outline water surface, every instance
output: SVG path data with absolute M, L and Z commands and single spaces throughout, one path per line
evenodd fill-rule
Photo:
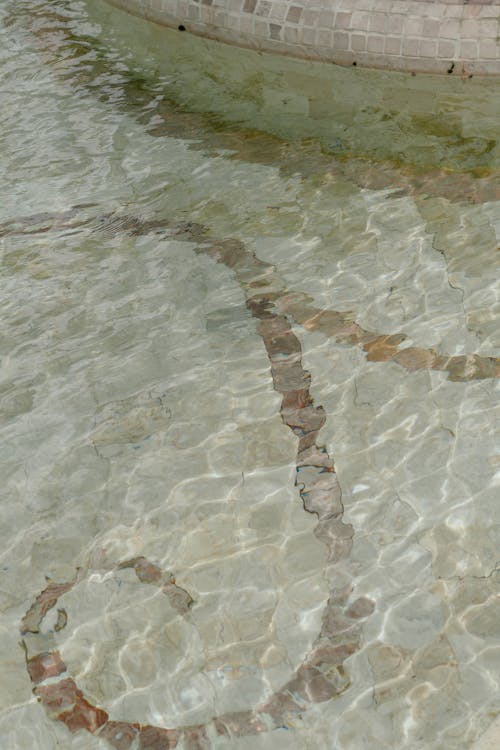
M 494 161 L 475 151 L 459 171 L 455 135 L 426 140 L 425 166 L 369 159 L 365 151 L 339 154 L 317 135 L 270 120 L 268 136 L 248 117 L 204 113 L 180 93 L 178 66 L 153 70 L 150 62 L 125 54 L 112 24 L 123 17 L 90 4 L 34 1 L 2 6 L 0 68 L 2 361 L 1 382 L 2 549 L 0 731 L 9 750 L 152 747 L 133 725 L 173 728 L 199 726 L 178 736 L 178 747 L 442 750 L 471 748 L 499 713 L 498 392 L 500 199 Z M 121 729 L 102 721 L 100 733 L 84 731 L 92 711 L 80 701 L 79 719 L 52 705 L 29 676 L 19 633 L 21 622 L 51 581 L 69 584 L 43 618 L 33 613 L 23 635 L 29 658 L 57 651 L 88 703 L 108 713 Z M 485 112 L 497 105 L 484 99 Z

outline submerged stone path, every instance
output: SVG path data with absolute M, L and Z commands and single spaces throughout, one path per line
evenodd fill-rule
M 366 332 L 345 313 L 315 310 L 301 301 L 303 295 L 289 292 L 276 274 L 274 266 L 259 259 L 237 239 L 210 240 L 205 226 L 188 222 L 169 226 L 164 222 L 145 223 L 129 217 L 108 216 L 100 220 L 99 229 L 127 231 L 132 234 L 144 234 L 161 228 L 167 237 L 190 242 L 197 254 L 204 254 L 231 269 L 244 293 L 247 307 L 254 318 L 269 359 L 274 388 L 282 397 L 280 412 L 282 420 L 298 439 L 295 482 L 305 511 L 316 516 L 318 520 L 314 533 L 328 548 L 327 573 L 330 593 L 323 615 L 321 629 L 309 652 L 288 681 L 266 701 L 252 709 L 215 716 L 205 724 L 170 728 L 139 724 L 131 717 L 130 721 L 113 721 L 105 710 L 88 700 L 70 675 L 56 644 L 55 634 L 68 624 L 68 612 L 60 607 L 55 628 L 42 632 L 47 613 L 59 604 L 60 597 L 81 583 L 95 567 L 78 570 L 73 580 L 65 582 L 50 581 L 29 607 L 21 623 L 22 642 L 34 693 L 51 718 L 65 724 L 71 732 L 85 730 L 105 740 L 117 750 L 167 750 L 181 744 L 187 750 L 202 750 L 211 747 L 216 737 L 236 737 L 261 733 L 284 726 L 307 709 L 308 705 L 328 700 L 344 692 L 351 685 L 343 663 L 362 646 L 361 622 L 374 610 L 374 602 L 365 597 L 354 599 L 351 585 L 338 589 L 335 584 L 335 563 L 349 556 L 354 529 L 343 521 L 342 495 L 333 460 L 320 441 L 319 433 L 326 421 L 325 409 L 315 405 L 310 393 L 311 375 L 303 367 L 301 345 L 292 328 L 292 319 L 301 322 L 308 329 L 321 330 L 342 342 L 360 345 L 373 361 L 395 361 L 410 371 L 424 367 L 445 370 L 455 380 L 498 376 L 498 361 L 490 362 L 491 358 L 439 358 L 429 350 L 412 350 L 404 357 L 398 349 L 402 336 L 383 336 Z M 191 608 L 196 605 L 192 596 L 177 583 L 173 575 L 142 556 L 117 562 L 110 570 L 133 569 L 139 582 L 159 587 L 179 615 L 189 620 Z M 23 221 L 28 231 L 46 231 L 47 216 Z M 72 220 L 76 213 L 57 219 L 58 226 Z M 22 221 L 1 231 L 19 231 Z
M 244 255 L 248 266 L 266 276 L 266 283 L 273 285 L 267 299 L 275 304 L 280 313 L 288 315 L 292 320 L 309 331 L 318 331 L 340 343 L 358 346 L 366 353 L 368 361 L 381 362 L 393 362 L 410 372 L 422 370 L 433 370 L 447 372 L 449 380 L 458 381 L 495 378 L 500 377 L 500 358 L 475 354 L 453 355 L 440 354 L 432 348 L 401 346 L 408 336 L 404 333 L 377 333 L 365 329 L 356 322 L 353 313 L 312 307 L 309 295 L 297 290 L 289 290 L 276 273 L 273 265 L 259 259 L 239 241 L 231 239 L 222 242 L 232 243 L 234 251 Z M 168 231 L 168 224 L 161 220 L 144 221 L 127 215 L 109 214 L 93 219 L 78 218 L 81 210 L 89 206 L 84 205 L 58 214 L 47 213 L 17 218 L 0 225 L 0 237 L 18 234 L 32 235 L 70 227 L 74 228 L 87 226 L 97 231 L 127 231 L 133 235 L 138 235 L 153 231 Z M 179 224 L 176 236 L 183 236 L 196 240 L 203 237 L 208 228 L 186 222 L 184 232 Z
M 89 571 L 79 570 L 72 581 L 60 583 L 52 582 L 38 595 L 24 616 L 21 625 L 27 667 L 35 694 L 50 717 L 63 723 L 73 732 L 83 729 L 104 739 L 117 750 L 128 750 L 138 741 L 140 750 L 164 750 L 175 747 L 182 740 L 184 749 L 197 750 L 211 746 L 211 739 L 220 736 L 240 736 L 259 733 L 286 725 L 293 715 L 299 715 L 311 703 L 322 702 L 340 694 L 350 685 L 343 662 L 361 646 L 361 621 L 373 612 L 374 602 L 364 597 L 353 600 L 351 586 L 335 589 L 334 564 L 349 554 L 352 544 L 353 528 L 342 521 L 343 511 L 340 487 L 332 459 L 319 441 L 319 433 L 326 420 L 324 408 L 315 406 L 310 393 L 310 374 L 302 367 L 300 342 L 294 334 L 288 317 L 277 310 L 273 300 L 274 277 L 269 265 L 258 260 L 236 239 L 203 243 L 204 228 L 194 224 L 184 224 L 173 228 L 172 236 L 194 242 L 202 240 L 196 250 L 231 268 L 245 293 L 247 307 L 258 322 L 257 330 L 263 341 L 270 362 L 274 388 L 282 397 L 280 413 L 283 421 L 298 438 L 295 480 L 305 511 L 318 517 L 315 535 L 327 546 L 330 595 L 324 611 L 321 630 L 310 651 L 287 683 L 264 703 L 252 710 L 215 716 L 208 724 L 176 728 L 144 726 L 134 722 L 118 722 L 110 720 L 107 711 L 89 702 L 68 672 L 51 631 L 43 635 L 40 650 L 40 631 L 48 612 L 58 604 L 60 597 L 84 580 Z M 143 557 L 118 562 L 114 569 L 133 568 L 140 582 L 159 586 L 181 616 L 188 617 L 193 601 L 189 593 L 177 585 L 173 577 Z M 66 626 L 67 612 L 60 608 L 56 630 Z

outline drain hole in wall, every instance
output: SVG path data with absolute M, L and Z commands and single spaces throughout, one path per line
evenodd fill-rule
M 185 31 L 186 29 L 186 27 L 182 24 L 178 26 L 178 30 L 181 31 Z

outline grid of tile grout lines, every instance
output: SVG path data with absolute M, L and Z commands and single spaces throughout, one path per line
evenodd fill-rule
M 135 14 L 174 28 L 180 26 L 195 34 L 242 46 L 308 59 L 382 69 L 466 76 L 483 75 L 500 75 L 500 0 L 473 0 L 459 2 L 446 0 L 107 0 L 113 4 Z

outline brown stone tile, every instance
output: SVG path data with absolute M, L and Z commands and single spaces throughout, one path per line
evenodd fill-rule
M 330 699 L 336 695 L 338 691 L 335 685 L 327 679 L 323 673 L 318 669 L 310 665 L 302 665 L 297 671 L 295 676 L 291 681 L 287 683 L 286 688 L 290 693 L 299 695 L 304 699 L 312 703 L 323 702 Z
M 303 8 L 300 6 L 296 6 L 292 5 L 289 9 L 286 18 L 287 22 L 295 23 L 299 23 L 302 14 Z
M 256 13 L 258 16 L 267 17 L 270 12 L 272 7 L 272 3 L 268 0 L 259 0 Z
M 40 625 L 48 611 L 55 606 L 60 596 L 70 590 L 76 584 L 76 580 L 64 583 L 58 583 L 50 582 L 46 588 L 39 594 L 21 621 L 21 634 L 34 633 L 38 633 Z
M 310 383 L 310 374 L 302 368 L 301 364 L 297 362 L 287 363 L 280 363 L 278 362 L 273 364 L 271 371 L 275 390 L 282 393 L 289 391 L 294 391 L 309 387 Z
M 298 454 L 302 454 L 303 452 L 313 448 L 316 444 L 318 437 L 318 432 L 311 432 L 307 433 L 299 438 Z
M 72 678 L 67 678 L 49 685 L 42 685 L 35 688 L 34 693 L 49 713 L 57 715 L 60 711 L 68 709 L 75 705 L 78 695 L 81 694 L 76 684 Z
M 188 613 L 194 603 L 194 600 L 188 592 L 172 582 L 167 582 L 163 585 L 162 589 L 168 598 L 171 605 L 179 614 L 184 615 Z
M 249 310 L 254 317 L 261 319 L 270 319 L 274 316 L 272 310 L 273 306 L 272 302 L 268 299 L 260 297 L 256 297 L 246 301 L 246 305 Z
M 296 464 L 298 468 L 311 466 L 317 468 L 323 468 L 330 471 L 334 471 L 334 463 L 328 454 L 326 448 L 314 445 L 306 449 L 299 451 L 297 455 L 297 460 Z
M 301 346 L 299 341 L 295 335 L 290 331 L 289 331 L 280 335 L 275 335 L 265 339 L 266 350 L 271 360 L 278 360 L 302 353 L 301 352 Z
M 270 26 L 270 38 L 272 39 L 279 40 L 281 37 L 281 31 L 282 27 L 280 24 L 270 23 L 269 28 Z
M 239 240 L 227 239 L 225 240 L 219 240 L 211 244 L 210 250 L 218 261 L 223 263 L 230 268 L 234 268 L 245 260 L 247 252 L 244 246 Z
M 436 359 L 436 353 L 432 350 L 428 350 L 415 347 L 410 347 L 401 350 L 393 357 L 393 361 L 406 368 L 408 371 L 413 372 L 424 369 L 432 369 Z
M 316 647 L 307 658 L 308 664 L 320 667 L 324 665 L 333 666 L 339 666 L 343 664 L 345 660 L 355 653 L 359 648 L 359 643 L 357 640 L 343 644 L 334 646 L 325 645 Z
M 304 408 L 312 403 L 308 388 L 304 388 L 299 390 L 287 391 L 284 393 L 281 405 L 282 412 L 287 410 L 300 409 Z
M 331 593 L 329 597 L 329 603 L 331 606 L 336 605 L 345 605 L 348 601 L 353 591 L 353 587 L 352 584 L 347 584 L 341 587 L 332 589 Z
M 266 714 L 272 718 L 277 726 L 283 725 L 287 714 L 298 714 L 305 708 L 302 704 L 297 702 L 286 687 L 276 693 L 264 704 L 256 709 L 256 714 Z
M 403 334 L 398 335 L 383 335 L 371 340 L 363 345 L 364 352 L 367 352 L 367 360 L 380 362 L 383 361 L 390 361 L 398 353 L 398 345 L 407 337 Z
M 186 728 L 182 733 L 184 750 L 210 750 L 211 744 L 206 732 L 206 728 L 202 725 Z
M 58 676 L 66 671 L 66 666 L 61 657 L 58 650 L 53 652 L 46 652 L 33 657 L 27 660 L 27 667 L 32 683 L 37 684 L 50 677 Z
M 108 743 L 117 750 L 130 750 L 139 734 L 139 725 L 126 722 L 111 721 L 107 721 L 100 731 L 98 736 L 107 740 Z
M 259 322 L 257 329 L 259 334 L 266 340 L 278 335 L 290 333 L 291 329 L 291 326 L 287 318 L 282 315 L 274 314 L 264 320 Z
M 145 557 L 142 556 L 120 563 L 118 567 L 123 569 L 126 568 L 133 568 L 139 580 L 144 583 L 158 583 L 162 580 L 163 574 L 160 568 L 150 562 Z
M 164 729 L 151 726 L 141 726 L 139 738 L 139 750 L 170 750 L 178 745 L 181 735 L 181 731 L 176 729 Z
M 225 714 L 215 719 L 214 724 L 218 735 L 222 736 L 237 737 L 259 734 L 267 729 L 263 721 L 256 716 L 252 711 L 242 711 Z
M 330 473 L 329 485 L 323 488 L 320 484 L 308 491 L 301 491 L 301 497 L 306 511 L 316 514 L 321 521 L 334 518 L 339 518 L 343 512 L 340 489 L 336 474 Z M 300 481 L 300 474 L 297 480 Z
M 339 514 L 337 517 L 329 518 L 320 518 L 314 532 L 315 536 L 327 546 L 330 562 L 337 562 L 348 557 L 352 548 L 354 529 L 350 524 L 344 524 Z
M 444 358 L 440 358 L 435 364 L 434 369 L 447 370 L 449 374 L 449 379 L 453 381 L 464 381 L 487 378 L 498 378 L 500 375 L 500 359 L 491 357 L 482 357 L 478 355 L 464 355 L 451 357 L 447 359 L 445 366 L 436 366 L 441 365 Z
M 253 13 L 254 12 L 257 5 L 257 0 L 244 0 L 243 8 L 243 12 L 249 13 Z
M 302 316 L 309 315 L 305 320 L 296 322 L 301 322 L 307 330 L 314 331 L 319 331 L 329 336 L 336 336 L 340 334 L 345 334 L 346 326 L 353 322 L 351 313 L 343 313 L 335 311 L 324 310 L 320 310 L 312 308 L 307 309 L 304 305 L 302 312 Z M 294 318 L 295 316 L 294 311 L 291 311 Z
M 281 408 L 281 414 L 284 422 L 289 427 L 299 436 L 312 431 L 318 431 L 323 427 L 326 422 L 326 415 L 322 406 L 316 407 L 311 404 L 302 408 L 297 409 Z
M 63 607 L 57 610 L 57 620 L 54 629 L 57 633 L 66 627 L 68 619 L 66 611 Z
M 349 617 L 357 619 L 363 619 L 367 617 L 373 613 L 375 606 L 374 602 L 370 599 L 365 597 L 361 597 L 354 601 L 347 610 L 345 614 Z
M 336 607 L 327 606 L 327 608 L 324 615 L 321 633 L 321 637 L 332 639 L 339 634 L 345 633 L 353 630 L 357 627 L 356 623 L 353 623 L 353 620 L 345 615 L 342 610 Z
M 108 719 L 108 714 L 103 710 L 94 706 L 84 699 L 78 690 L 74 707 L 71 710 L 60 713 L 58 717 L 59 721 L 63 722 L 72 732 L 76 732 L 77 730 L 84 729 L 91 733 L 96 732 Z M 123 750 L 130 746 L 124 745 Z M 119 750 L 122 750 L 121 745 Z

